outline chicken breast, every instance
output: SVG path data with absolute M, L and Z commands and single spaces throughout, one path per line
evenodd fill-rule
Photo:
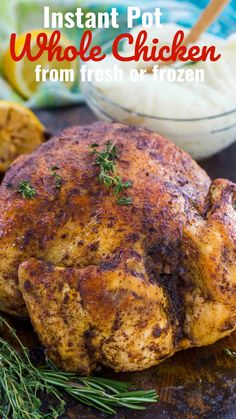
M 148 130 L 116 124 L 96 123 L 90 126 L 68 128 L 59 137 L 51 140 L 29 156 L 19 157 L 7 173 L 0 188 L 0 306 L 3 311 L 23 317 L 29 315 L 37 334 L 52 360 L 63 369 L 88 374 L 99 364 L 107 365 L 117 371 L 140 370 L 157 364 L 180 349 L 210 344 L 236 330 L 236 186 L 227 180 L 217 180 L 212 183 L 206 174 L 192 159 L 173 144 Z M 102 151 L 107 141 L 115 142 L 118 152 L 116 163 L 117 172 L 123 180 L 131 180 L 133 185 L 126 193 L 133 198 L 132 205 L 119 205 L 111 190 L 98 181 L 99 168 L 91 151 L 91 145 L 96 143 Z M 30 199 L 25 199 L 17 190 L 22 179 L 28 182 L 37 193 Z M 60 177 L 60 186 L 56 181 L 52 166 Z

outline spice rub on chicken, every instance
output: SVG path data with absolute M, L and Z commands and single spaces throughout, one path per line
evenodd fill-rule
M 90 126 L 68 128 L 57 138 L 52 139 L 30 155 L 19 157 L 7 173 L 0 188 L 0 310 L 23 317 L 29 316 L 40 339 L 52 360 L 60 367 L 87 375 L 99 364 L 107 365 L 117 371 L 140 370 L 157 364 L 177 351 L 192 346 L 208 345 L 229 334 L 236 328 L 236 242 L 236 186 L 227 180 L 211 181 L 204 171 L 186 154 L 170 142 L 149 130 L 116 124 L 96 123 Z M 101 175 L 102 165 L 98 158 L 109 144 L 115 146 L 116 155 L 108 156 L 116 168 L 104 172 L 123 184 L 117 197 L 116 182 L 106 183 Z

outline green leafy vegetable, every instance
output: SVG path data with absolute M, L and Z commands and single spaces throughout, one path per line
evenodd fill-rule
M 19 348 L 19 351 L 14 348 L 4 339 L 0 337 L 0 415 L 1 419 L 41 419 L 46 418 L 55 419 L 63 414 L 65 404 L 61 390 L 67 393 L 81 403 L 95 408 L 106 413 L 112 414 L 116 413 L 114 407 L 124 407 L 132 409 L 144 409 L 143 403 L 157 402 L 157 396 L 155 390 L 143 391 L 130 391 L 130 384 L 97 377 L 79 377 L 74 374 L 58 371 L 50 361 L 43 367 L 36 367 L 32 362 L 28 350 L 22 343 L 15 331 L 1 315 L 0 320 L 1 325 L 7 327 Z M 42 412 L 41 407 L 40 393 L 46 393 L 55 397 L 55 402 L 49 409 L 48 413 Z
M 17 188 L 17 192 L 22 194 L 21 195 L 26 199 L 30 199 L 35 197 L 37 193 L 35 189 L 31 186 L 29 182 L 25 180 L 21 180 L 23 181 L 20 181 Z
M 121 205 L 132 205 L 132 198 L 121 195 L 124 191 L 132 186 L 132 182 L 129 180 L 124 182 L 118 174 L 115 165 L 114 160 L 118 159 L 118 151 L 116 146 L 108 141 L 105 143 L 105 147 L 103 151 L 98 151 L 99 145 L 95 143 L 91 145 L 92 152 L 96 157 L 95 164 L 100 167 L 100 172 L 98 176 L 99 181 L 104 184 L 108 188 L 112 188 L 118 204 Z

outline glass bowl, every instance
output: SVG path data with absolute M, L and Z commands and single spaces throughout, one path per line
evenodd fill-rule
M 173 118 L 168 114 L 164 117 L 137 112 L 135 109 L 130 109 L 124 104 L 117 103 L 99 90 L 99 84 L 87 81 L 82 83 L 82 89 L 86 102 L 100 120 L 112 122 L 118 122 L 131 125 L 144 126 L 168 138 L 192 155 L 196 159 L 201 159 L 206 158 L 216 153 L 225 148 L 235 141 L 236 137 L 236 102 L 234 109 L 215 115 L 198 118 Z M 186 2 L 160 1 L 157 6 L 161 8 L 163 14 L 162 23 L 176 23 L 185 27 L 191 27 L 201 13 L 201 9 L 193 3 Z M 107 53 L 111 52 L 112 40 L 121 33 L 127 32 L 126 24 L 126 20 L 121 16 L 118 29 L 102 30 L 98 30 L 94 32 L 93 44 L 98 44 L 103 46 L 103 51 Z M 221 17 L 209 29 L 209 34 L 219 36 L 223 38 L 236 31 L 235 22 L 231 14 L 224 12 Z M 157 7 L 155 2 L 152 7 Z M 150 2 L 148 9 L 150 9 Z

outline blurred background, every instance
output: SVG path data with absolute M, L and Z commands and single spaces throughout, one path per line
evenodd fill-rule
M 43 6 L 50 6 L 51 11 L 74 11 L 78 7 L 82 7 L 85 13 L 88 11 L 104 11 L 108 10 L 112 7 L 117 7 L 121 16 L 125 13 L 126 5 L 138 5 L 143 8 L 148 8 L 161 7 L 163 14 L 162 22 L 173 21 L 179 24 L 190 28 L 208 2 L 207 0 L 194 0 L 190 1 L 182 0 L 169 1 L 169 0 L 162 1 L 144 0 L 146 1 L 128 0 L 119 0 L 115 1 L 103 0 L 102 1 L 92 0 L 1 0 L 0 5 L 0 99 L 12 100 L 24 103 L 29 107 L 62 106 L 69 104 L 82 103 L 84 99 L 80 91 L 79 78 L 73 86 L 64 86 L 47 83 L 42 85 L 27 98 L 18 93 L 20 89 L 16 89 L 13 83 L 9 83 L 4 76 L 2 68 L 4 59 L 4 53 L 7 49 L 9 45 L 9 37 L 12 32 L 19 34 L 36 29 L 43 28 Z M 231 32 L 236 30 L 236 0 L 232 0 L 222 14 L 219 20 L 213 24 L 209 31 L 214 34 L 225 36 Z M 82 31 L 76 28 L 72 29 L 63 30 L 66 37 L 71 40 L 74 45 L 79 46 Z

